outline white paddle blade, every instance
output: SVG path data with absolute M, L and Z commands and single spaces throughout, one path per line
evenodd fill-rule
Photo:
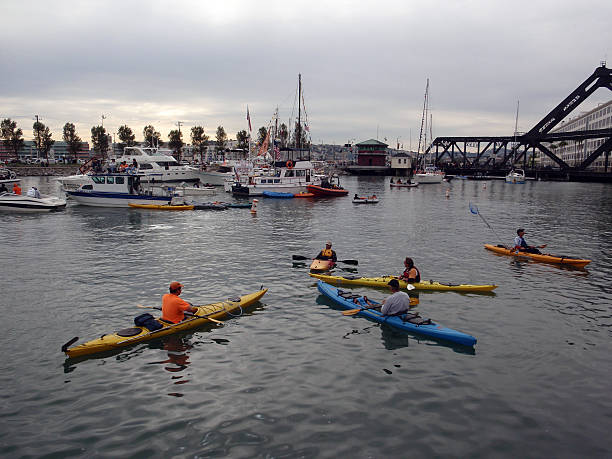
M 410 284 L 407 284 L 406 289 L 409 290 L 413 290 L 415 289 L 414 285 Z

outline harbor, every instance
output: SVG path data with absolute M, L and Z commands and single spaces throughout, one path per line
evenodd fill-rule
M 142 209 L 90 207 L 69 200 L 65 210 L 46 214 L 1 213 L 3 233 L 0 243 L 6 271 L 0 280 L 7 328 L 0 341 L 6 351 L 3 446 L 10 455 L 109 456 L 128 451 L 130 456 L 214 456 L 391 457 L 410 451 L 413 456 L 492 456 L 502 448 L 506 457 L 527 455 L 540 458 L 555 450 L 561 457 L 605 457 L 611 446 L 607 434 L 610 338 L 609 305 L 612 301 L 609 227 L 612 223 L 610 185 L 533 181 L 517 185 L 498 180 L 457 180 L 408 188 L 391 188 L 388 177 L 343 177 L 341 183 L 349 195 L 314 199 L 260 199 L 256 214 L 240 208 L 224 212 L 159 212 Z M 427 291 L 409 292 L 420 302 L 412 311 L 477 338 L 473 347 L 450 343 L 342 313 L 340 308 L 320 293 L 307 267 L 328 239 L 340 258 L 358 259 L 358 265 L 338 264 L 334 275 L 356 276 L 399 275 L 405 256 L 413 257 L 424 279 L 457 284 L 496 284 L 494 291 L 470 293 Z M 129 326 L 141 311 L 136 305 L 159 306 L 168 283 L 176 279 L 185 285 L 182 297 L 195 304 L 208 304 L 267 289 L 259 302 L 216 323 L 96 356 L 69 359 L 59 348 L 71 338 L 84 342 Z M 580 269 L 491 253 L 483 244 L 511 244 L 518 226 L 525 227 L 529 243 L 548 243 L 548 250 L 593 260 Z M 21 188 L 37 187 L 44 194 L 62 195 L 59 182 L 52 177 L 22 177 Z M 385 289 L 348 285 L 341 289 L 379 301 L 388 294 Z M 354 205 L 352 195 L 378 197 L 376 205 Z M 211 200 L 239 201 L 220 187 Z M 472 201 L 494 231 L 469 210 Z M 373 447 L 372 436 L 386 438 L 384 444 Z M 22 443 L 22 437 L 37 437 L 36 443 Z M 305 255 L 306 261 L 293 261 L 293 254 Z

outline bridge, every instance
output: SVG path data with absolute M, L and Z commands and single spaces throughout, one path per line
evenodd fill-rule
M 560 103 L 527 132 L 511 136 L 499 136 L 437 137 L 426 150 L 423 156 L 435 153 L 435 164 L 441 167 L 444 157 L 448 156 L 452 165 L 444 167 L 447 173 L 467 174 L 472 173 L 483 173 L 495 175 L 516 165 L 521 165 L 528 175 L 546 178 L 588 181 L 612 181 L 612 170 L 610 162 L 610 153 L 612 149 L 612 128 L 587 130 L 571 132 L 550 132 L 558 125 L 596 90 L 600 88 L 612 89 L 612 72 L 604 62 L 591 75 Z M 579 163 L 571 166 L 553 152 L 549 147 L 554 142 L 581 142 L 589 139 L 602 139 L 602 143 L 598 147 Z M 536 168 L 535 161 L 536 152 L 540 152 L 556 163 L 556 167 Z M 586 169 L 601 155 L 605 156 L 603 173 Z M 528 152 L 532 153 L 530 162 Z

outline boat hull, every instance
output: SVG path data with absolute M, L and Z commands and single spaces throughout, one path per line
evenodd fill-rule
M 166 205 L 170 203 L 172 197 L 141 195 L 137 195 L 126 193 L 115 193 L 79 191 L 67 191 L 66 194 L 79 204 L 83 205 L 99 207 L 129 207 L 129 204 L 143 204 Z
M 294 198 L 294 194 L 292 193 L 283 192 L 269 191 L 265 191 L 262 193 L 264 197 L 270 198 L 285 199 L 289 199 Z
M 379 311 L 373 310 L 366 310 L 368 307 L 363 297 L 359 297 L 354 300 L 341 297 L 339 289 L 320 280 L 316 283 L 319 291 L 320 292 L 339 306 L 347 310 L 363 308 L 358 314 L 376 322 L 387 324 L 395 328 L 417 334 L 426 336 L 467 346 L 474 346 L 477 342 L 476 338 L 468 334 L 448 328 L 432 321 L 430 324 L 423 324 L 419 325 L 403 320 L 401 316 L 383 316 Z
M 397 279 L 397 277 L 391 276 L 385 276 L 369 278 L 361 277 L 353 277 L 335 276 L 319 274 L 309 274 L 313 277 L 330 284 L 339 285 L 355 285 L 382 288 L 386 288 L 390 279 Z M 497 288 L 497 285 L 452 284 L 442 283 L 434 281 L 424 281 L 412 284 L 416 290 L 443 291 L 449 291 L 469 293 L 486 292 L 490 292 Z M 406 282 L 402 280 L 398 280 L 400 288 L 404 289 L 408 286 Z
M 416 187 L 419 185 L 418 183 L 404 184 L 391 183 L 390 186 L 394 188 L 409 188 Z
M 254 304 L 268 291 L 264 289 L 257 292 L 240 297 L 239 301 L 230 300 L 199 306 L 195 316 L 177 324 L 168 324 L 161 322 L 164 326 L 160 330 L 150 331 L 144 327 L 132 327 L 141 330 L 137 335 L 127 337 L 121 336 L 117 333 L 106 334 L 99 338 L 63 350 L 67 356 L 71 358 L 89 355 L 118 349 L 142 342 L 148 341 L 169 335 L 193 329 L 212 322 L 208 318 L 219 320 L 233 316 L 227 314 Z
M 425 174 L 418 173 L 414 174 L 414 178 L 418 184 L 437 184 L 442 182 L 444 178 L 444 174 L 431 174 L 423 173 Z
M 316 196 L 327 197 L 344 196 L 348 195 L 348 190 L 343 189 L 339 188 L 325 188 L 320 186 L 314 185 L 307 185 L 307 192 L 311 193 Z
M 53 197 L 45 197 L 37 198 L 24 195 L 17 195 L 10 193 L 2 193 L 0 196 L 0 211 L 11 212 L 50 212 L 62 210 L 66 207 L 66 200 Z
M 504 255 L 524 257 L 540 262 L 556 264 L 570 265 L 581 269 L 591 262 L 591 260 L 574 258 L 547 254 L 536 254 L 525 252 L 518 252 L 503 247 L 499 247 L 491 244 L 485 244 L 485 249 Z
M 139 204 L 129 203 L 129 207 L 132 208 L 145 209 L 156 210 L 173 211 L 194 210 L 194 205 L 166 205 L 144 204 Z
M 311 264 L 310 268 L 310 272 L 313 273 L 319 273 L 331 270 L 334 266 L 335 268 L 335 263 L 331 260 L 325 260 L 315 259 Z

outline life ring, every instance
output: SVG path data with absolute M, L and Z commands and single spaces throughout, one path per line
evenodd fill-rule
M 290 160 L 286 162 L 286 166 L 288 169 L 292 169 L 294 165 L 292 161 L 291 162 Z

